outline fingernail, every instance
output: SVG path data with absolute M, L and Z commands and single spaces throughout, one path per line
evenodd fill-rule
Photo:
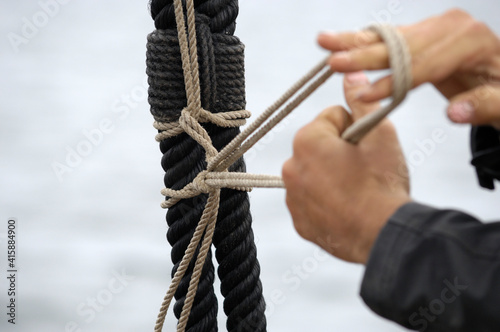
M 369 82 L 368 78 L 364 73 L 363 71 L 357 71 L 359 72 L 354 72 L 348 73 L 345 75 L 346 79 L 347 82 L 352 85 L 364 85 L 369 84 Z
M 471 102 L 467 101 L 462 101 L 460 102 L 452 103 L 447 110 L 448 117 L 454 122 L 459 123 L 468 123 L 472 121 L 475 111 L 474 106 Z

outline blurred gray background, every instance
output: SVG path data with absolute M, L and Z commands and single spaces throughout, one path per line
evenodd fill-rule
M 2 1 L 0 8 L 0 309 L 0 331 L 152 331 L 159 307 L 170 280 L 171 263 L 166 238 L 165 211 L 160 208 L 163 171 L 146 95 L 145 54 L 146 35 L 154 29 L 146 1 L 91 0 Z M 317 33 L 323 30 L 356 30 L 374 22 L 397 24 L 409 24 L 454 7 L 462 7 L 500 33 L 500 3 L 495 0 L 474 1 L 300 0 L 242 0 L 236 33 L 246 45 L 247 108 L 256 116 L 326 54 L 316 44 Z M 268 304 L 268 331 L 365 331 L 396 332 L 404 329 L 371 313 L 359 298 L 358 291 L 364 268 L 329 257 L 296 235 L 284 202 L 284 191 L 275 189 L 256 189 L 250 194 L 265 296 Z M 413 197 L 420 202 L 467 211 L 485 220 L 498 218 L 500 193 L 480 189 L 469 161 L 468 127 L 450 124 L 444 113 L 447 102 L 431 86 L 422 86 L 413 92 L 393 116 L 411 169 Z M 248 171 L 256 173 L 280 174 L 282 163 L 289 157 L 294 133 L 330 104 L 344 104 L 340 74 L 336 75 L 287 119 L 247 154 Z M 7 219 L 17 218 L 18 242 L 17 325 L 6 324 L 6 241 Z M 441 130 L 445 138 L 426 154 L 418 144 L 431 138 L 434 130 Z M 164 331 L 174 331 L 175 319 L 170 311 Z M 220 330 L 225 331 L 225 319 L 220 314 Z M 296 274 L 298 266 L 306 273 Z

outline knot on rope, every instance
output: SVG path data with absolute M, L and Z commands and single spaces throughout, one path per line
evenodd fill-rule
M 207 171 L 201 171 L 195 178 L 192 183 L 193 189 L 199 192 L 200 193 L 208 193 L 213 192 L 214 188 L 208 185 L 206 181 L 206 177 L 208 173 Z
M 206 130 L 201 126 L 197 119 L 199 113 L 201 109 L 199 108 L 193 108 L 188 106 L 182 110 L 181 115 L 179 119 L 179 124 L 182 129 L 191 137 L 201 145 L 204 149 L 206 153 L 206 159 L 207 161 L 213 158 L 217 154 L 217 150 L 215 148 L 212 144 L 212 141 Z
M 239 127 L 246 124 L 246 119 L 251 116 L 251 112 L 246 110 L 232 111 L 220 113 L 212 113 L 202 108 L 199 109 L 197 113 L 193 116 L 193 112 L 191 112 L 185 108 L 181 113 L 179 120 L 172 122 L 155 121 L 152 126 L 160 132 L 156 135 L 155 139 L 159 142 L 167 138 L 179 135 L 183 132 L 187 132 L 185 126 L 187 126 L 185 117 L 190 116 L 195 121 L 199 123 L 211 123 L 221 127 L 229 128 L 230 127 Z M 189 126 L 189 130 L 197 130 L 198 126 Z M 186 111 L 190 115 L 185 115 Z M 192 123 L 191 119 L 188 123 Z
M 213 193 L 217 190 L 223 188 L 228 188 L 241 191 L 251 191 L 254 186 L 252 180 L 259 181 L 259 179 L 254 177 L 250 174 L 246 176 L 241 173 L 215 172 L 211 172 L 204 170 L 199 172 L 194 179 L 180 190 L 176 190 L 169 188 L 163 188 L 160 193 L 168 198 L 160 204 L 162 208 L 169 208 L 173 206 L 181 200 L 195 197 L 201 194 L 208 194 Z M 275 186 L 279 185 L 279 179 L 276 179 L 274 184 L 273 182 L 270 186 Z

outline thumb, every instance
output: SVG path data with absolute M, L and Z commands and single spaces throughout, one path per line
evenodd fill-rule
M 447 114 L 451 121 L 458 123 L 468 123 L 474 125 L 491 125 L 500 128 L 500 86 L 488 84 L 486 84 L 458 95 L 450 100 L 450 104 L 447 109 Z

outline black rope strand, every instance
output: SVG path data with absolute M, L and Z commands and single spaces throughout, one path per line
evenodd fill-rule
M 221 192 L 221 202 L 213 242 L 216 248 L 215 255 L 219 264 L 218 273 L 221 280 L 221 292 L 224 297 L 224 311 L 228 317 L 227 330 L 231 332 L 266 331 L 265 308 L 260 279 L 260 268 L 256 255 L 248 193 L 224 188 Z M 244 48 L 239 39 L 233 36 L 238 8 L 238 0 L 195 0 L 202 107 L 214 113 L 245 109 L 244 70 Z M 152 113 L 156 120 L 169 121 L 178 119 L 181 111 L 187 104 L 172 0 L 152 0 L 150 6 L 156 28 L 162 32 L 148 38 L 147 71 L 149 78 L 149 100 Z M 193 180 L 196 175 L 206 167 L 204 149 L 185 133 L 163 140 L 159 145 L 163 154 L 162 166 L 165 171 L 164 183 L 168 188 L 179 189 Z M 182 200 L 168 210 L 166 218 L 169 226 L 167 238 L 172 247 L 173 275 L 176 271 L 206 203 L 207 195 L 200 195 L 191 199 Z M 191 314 L 187 326 L 187 331 L 217 331 L 217 302 L 213 289 L 214 271 L 210 251 L 205 263 Z M 211 124 L 203 124 L 212 139 L 213 145 L 219 150 L 239 133 L 239 128 L 221 128 Z M 175 295 L 174 313 L 179 319 L 194 265 L 192 262 Z M 230 167 L 230 171 L 245 172 L 245 164 L 242 157 Z
M 207 16 L 210 20 L 210 30 L 214 33 L 221 33 L 229 35 L 233 35 L 235 30 L 236 25 L 235 21 L 238 15 L 238 0 L 194 0 L 194 5 L 197 13 Z M 173 4 L 173 0 L 152 0 L 150 4 L 151 14 L 155 22 L 156 29 L 176 29 L 175 12 Z M 184 0 L 182 4 L 186 4 Z
M 151 107 L 151 112 L 156 119 L 165 119 L 172 120 L 178 118 L 182 109 L 186 104 L 186 100 L 179 49 L 175 30 L 164 30 L 155 40 L 151 35 L 148 43 L 147 58 L 147 71 L 149 78 L 149 100 Z M 164 181 L 165 186 L 177 189 L 181 188 L 188 183 L 201 171 L 206 167 L 204 160 L 204 149 L 185 133 L 160 141 L 160 149 L 163 154 L 161 165 L 165 171 Z M 172 277 L 176 272 L 202 213 L 207 199 L 206 195 L 200 195 L 193 198 L 183 200 L 168 210 L 166 217 L 168 227 L 167 238 L 172 247 L 171 258 L 174 265 L 172 272 Z M 209 251 L 205 262 L 197 292 L 186 328 L 190 332 L 217 332 L 217 316 L 218 306 L 213 287 L 215 271 L 212 261 L 212 255 Z M 190 265 L 175 294 L 174 314 L 179 320 L 194 266 L 194 260 Z

